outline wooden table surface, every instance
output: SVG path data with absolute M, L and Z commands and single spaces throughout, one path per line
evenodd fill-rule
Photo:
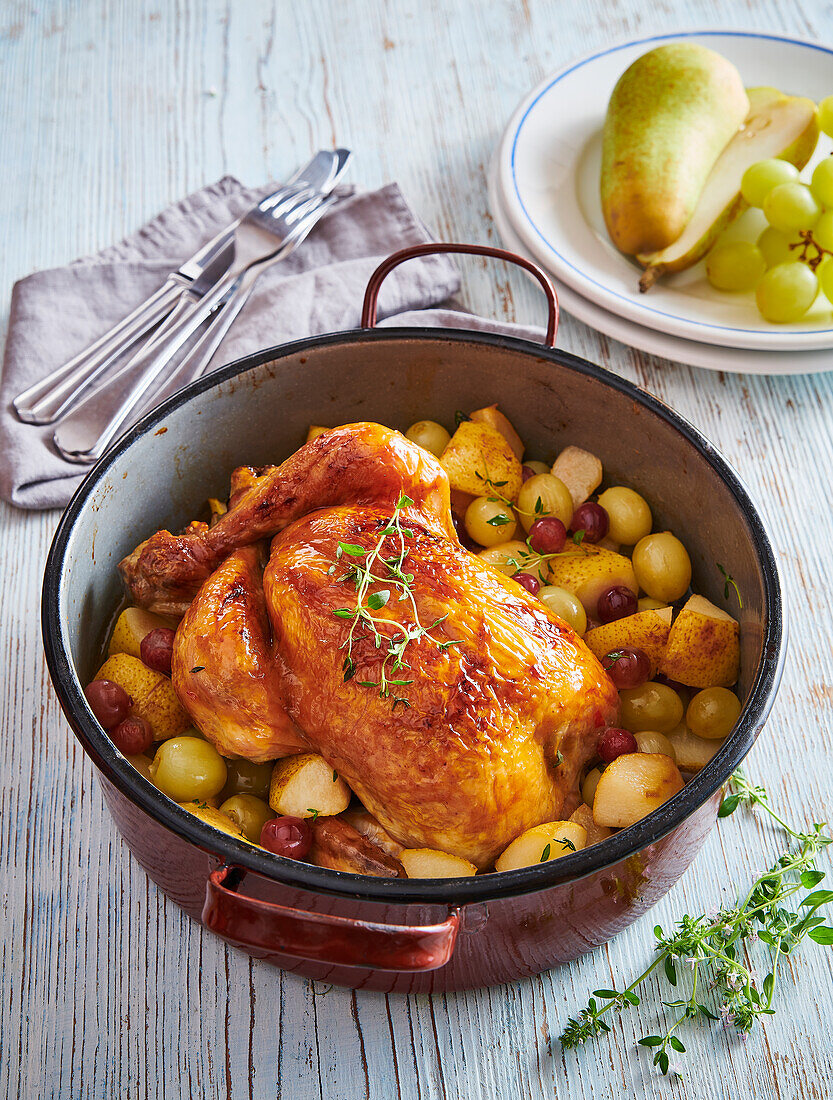
M 91 765 L 70 735 L 49 684 L 41 650 L 38 614 L 40 579 L 58 513 L 27 514 L 2 507 L 0 650 L 6 655 L 0 747 L 0 1094 L 6 1097 L 131 1098 L 457 1098 L 758 1097 L 776 1100 L 833 1096 L 832 954 L 811 945 L 785 967 L 777 1014 L 745 1042 L 723 1029 L 683 1033 L 690 1052 L 683 1081 L 660 1080 L 634 1038 L 651 1025 L 659 986 L 651 985 L 639 1026 L 629 1016 L 597 1047 L 564 1054 L 552 1038 L 593 989 L 641 970 L 651 951 L 653 915 L 573 965 L 507 987 L 429 997 L 356 994 L 285 975 L 224 946 L 168 903 L 132 861 L 107 816 Z M 446 0 L 226 0 L 45 0 L 39 5 L 7 0 L 0 8 L 3 297 L 17 278 L 107 245 L 186 192 L 229 171 L 250 184 L 284 176 L 317 147 L 342 142 L 357 151 L 353 179 L 370 188 L 395 178 L 434 231 L 445 239 L 495 241 L 483 172 L 508 116 L 529 88 L 566 60 L 622 37 L 689 26 L 740 26 L 833 41 L 833 8 L 816 0 L 670 0 L 657 6 L 640 0 Z M 833 711 L 831 635 L 831 376 L 759 377 L 712 374 L 636 353 L 565 316 L 558 343 L 645 385 L 698 425 L 736 466 L 771 522 L 791 605 L 791 649 L 772 718 L 748 760 L 748 770 L 798 822 L 829 813 Z M 654 912 L 663 924 L 728 899 L 769 862 L 779 838 L 749 813 L 723 822 L 688 873 Z M 476 310 L 502 318 L 539 319 L 542 306 L 533 289 L 500 268 L 466 267 L 466 301 Z

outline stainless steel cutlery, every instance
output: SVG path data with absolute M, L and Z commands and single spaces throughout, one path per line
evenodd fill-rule
M 17 397 L 12 405 L 23 422 L 42 425 L 60 421 L 54 436 L 55 447 L 67 460 L 82 464 L 94 463 L 127 427 L 158 400 L 160 393 L 167 395 L 204 372 L 231 325 L 245 305 L 258 277 L 269 267 L 285 259 L 302 242 L 319 219 L 339 200 L 332 193 L 352 157 L 348 150 L 321 151 L 284 186 L 268 196 L 237 221 L 218 234 L 168 278 L 163 286 L 126 318 L 88 348 Z M 143 337 L 147 337 L 130 360 L 119 366 L 119 359 Z M 177 356 L 199 332 L 196 341 L 177 363 Z

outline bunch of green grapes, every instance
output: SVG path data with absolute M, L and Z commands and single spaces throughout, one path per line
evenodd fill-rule
M 809 184 L 800 181 L 798 169 L 787 161 L 776 159 L 763 160 L 748 167 L 742 179 L 741 192 L 748 205 L 760 208 L 769 224 L 755 242 L 739 240 L 717 245 L 707 257 L 706 265 L 708 280 L 716 289 L 732 291 L 754 290 L 759 311 L 770 322 L 787 323 L 800 319 L 813 304 L 820 290 L 833 304 L 833 155 L 817 164 Z M 818 116 L 820 130 L 833 137 L 833 95 L 819 103 Z

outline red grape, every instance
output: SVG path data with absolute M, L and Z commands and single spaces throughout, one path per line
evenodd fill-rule
M 638 606 L 637 598 L 627 587 L 619 585 L 603 591 L 598 600 L 597 609 L 597 617 L 603 625 L 636 613 Z
M 173 646 L 175 633 L 173 629 L 164 627 L 152 629 L 142 640 L 140 646 L 140 656 L 144 664 L 153 670 L 170 675 L 171 669 Z
M 638 752 L 638 745 L 634 736 L 631 732 L 622 728 L 608 727 L 600 736 L 597 747 L 598 754 L 604 762 L 608 764 L 623 754 Z
M 303 859 L 309 852 L 312 845 L 312 831 L 306 819 L 289 816 L 282 816 L 267 821 L 263 826 L 261 833 L 261 845 L 274 853 L 293 859 Z
M 531 574 L 523 572 L 515 573 L 513 578 L 533 596 L 537 594 L 541 586 L 541 582 Z
M 85 690 L 85 695 L 95 717 L 105 730 L 117 724 L 128 715 L 134 701 L 121 686 L 112 681 L 104 679 L 91 682 Z
M 536 476 L 536 471 L 531 467 L 527 465 L 522 465 L 522 483 L 530 479 L 531 477 Z
M 552 515 L 535 520 L 530 527 L 528 537 L 529 545 L 536 553 L 544 555 L 559 553 L 564 547 L 567 536 L 567 531 L 562 521 Z
M 116 747 L 125 755 L 132 756 L 145 752 L 150 746 L 153 740 L 151 728 L 145 720 L 137 716 L 131 716 L 124 719 L 107 732 Z
M 587 502 L 579 506 L 574 513 L 571 524 L 571 530 L 575 532 L 584 531 L 583 541 L 592 544 L 598 543 L 607 535 L 609 528 L 609 517 L 607 512 L 599 503 Z
M 642 649 L 627 646 L 614 650 L 605 655 L 601 664 L 618 690 L 637 688 L 649 680 L 651 671 L 650 661 L 646 653 Z

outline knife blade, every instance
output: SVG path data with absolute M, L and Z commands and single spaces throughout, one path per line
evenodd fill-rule
M 35 425 L 43 425 L 55 422 L 132 345 L 162 321 L 171 311 L 184 289 L 195 286 L 206 267 L 214 269 L 233 238 L 234 226 L 223 229 L 166 278 L 165 283 L 130 314 L 89 346 L 41 380 L 20 393 L 12 402 L 19 420 Z

